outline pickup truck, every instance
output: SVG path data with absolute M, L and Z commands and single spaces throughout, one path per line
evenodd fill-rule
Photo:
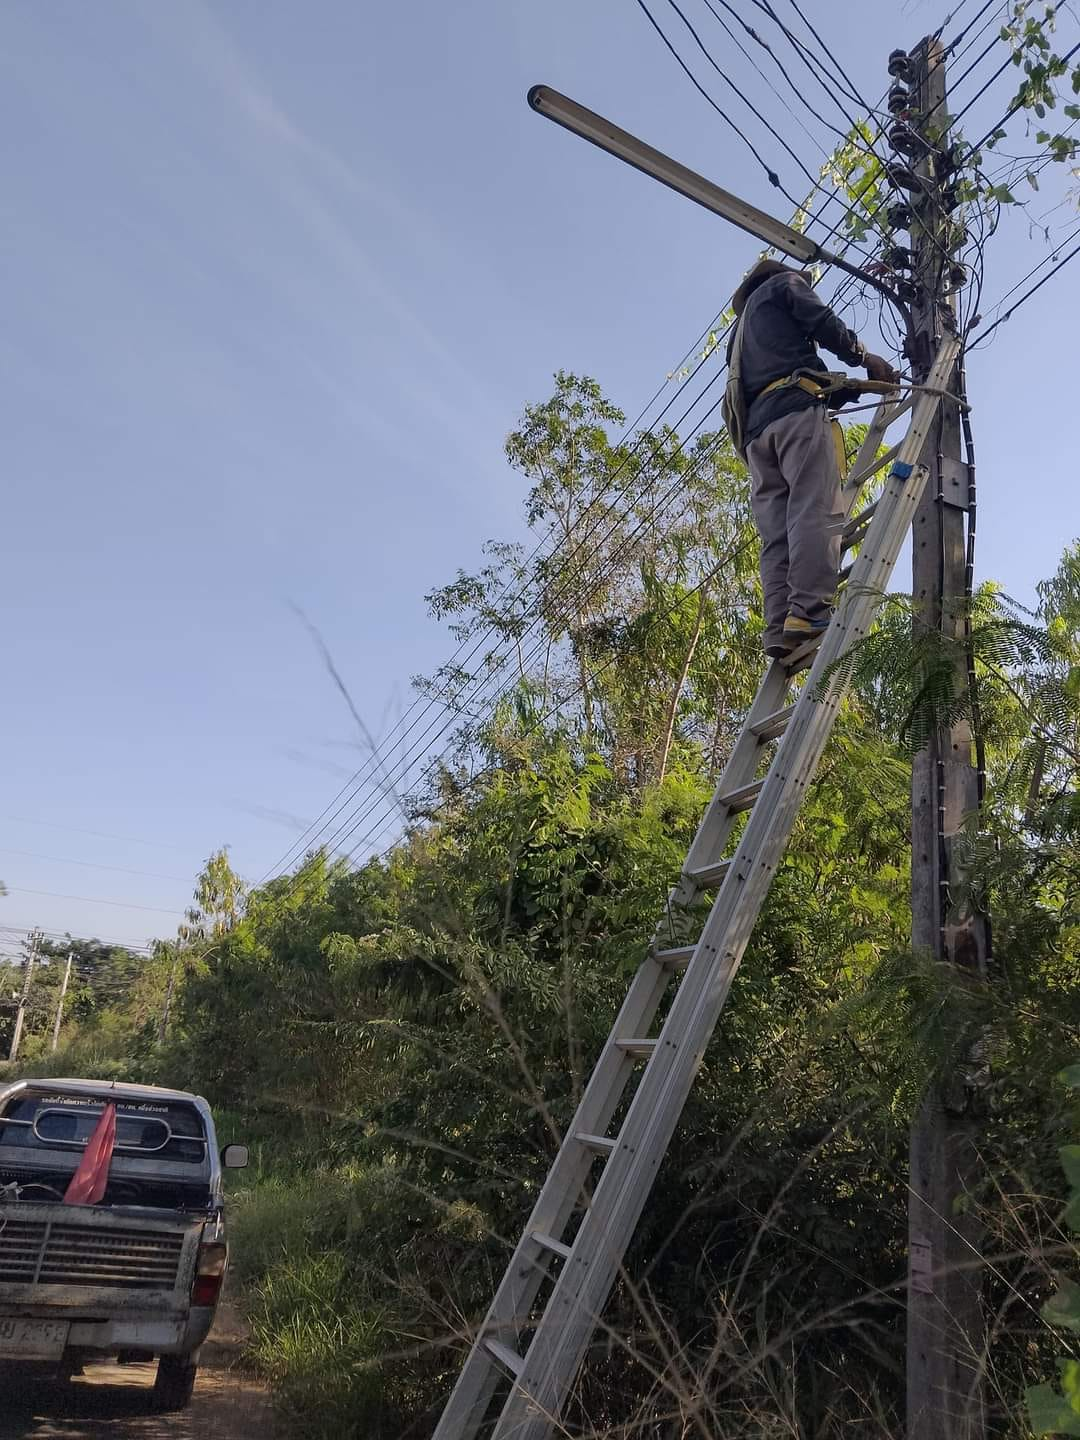
M 152 1402 L 159 1411 L 184 1409 L 192 1395 L 201 1346 L 210 1329 L 227 1265 L 221 1170 L 247 1164 L 246 1146 L 227 1146 L 219 1158 L 213 1120 L 207 1101 L 193 1094 L 151 1086 L 73 1079 L 33 1079 L 0 1087 L 0 1366 L 39 1364 L 71 1376 L 91 1359 L 114 1358 L 124 1363 L 158 1358 Z M 63 1195 L 106 1104 L 117 1106 L 116 1138 L 103 1199 L 96 1205 L 63 1204 Z

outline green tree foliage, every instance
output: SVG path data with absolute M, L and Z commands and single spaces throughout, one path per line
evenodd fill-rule
M 518 682 L 513 706 L 501 709 L 497 726 L 462 725 L 461 740 L 490 760 L 551 725 L 578 738 L 584 747 L 605 753 L 620 778 L 639 789 L 666 771 L 683 735 L 705 740 L 718 752 L 756 677 L 755 544 L 744 473 L 720 433 L 703 431 L 687 444 L 666 426 L 613 443 L 607 429 L 625 421 L 593 380 L 559 372 L 549 401 L 529 407 L 505 444 L 508 462 L 527 481 L 526 514 L 544 542 L 531 555 L 496 541 L 487 546 L 492 562 L 477 574 L 459 573 L 455 581 L 427 596 L 437 618 L 449 617 L 458 640 L 491 635 L 477 675 Z M 463 673 L 441 671 L 421 685 L 428 693 L 465 700 L 477 693 Z M 724 685 L 719 685 L 721 656 L 727 668 Z
M 49 1054 L 54 1021 L 68 955 L 72 954 L 72 971 L 63 1011 L 66 1024 L 78 1026 L 87 1037 L 91 1031 L 114 1032 L 117 1043 L 126 1051 L 131 1051 L 133 1031 L 143 1033 L 156 1007 L 158 975 L 146 956 L 92 939 L 71 938 L 67 940 L 38 940 L 31 980 L 21 1052 L 25 1061 Z M 0 995 L 4 1001 L 0 1016 L 0 1054 L 6 1057 L 17 1001 L 22 992 L 29 944 L 23 943 L 24 958 L 21 964 L 10 964 L 0 971 Z

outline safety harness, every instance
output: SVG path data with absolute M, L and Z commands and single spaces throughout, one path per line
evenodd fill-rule
M 758 398 L 781 389 L 796 386 L 827 405 L 829 396 L 842 391 L 850 392 L 839 401 L 840 407 L 865 393 L 886 394 L 897 388 L 888 382 L 858 379 L 841 372 L 815 372 L 815 377 L 802 372 L 796 372 L 770 383 L 758 394 Z M 846 478 L 848 464 L 844 434 L 840 421 L 835 417 L 830 421 L 840 477 Z
M 839 407 L 864 393 L 886 394 L 897 388 L 888 382 L 855 379 L 843 372 L 814 372 L 813 377 L 801 370 L 773 381 L 758 393 L 758 398 L 783 388 L 797 386 L 824 404 L 828 403 L 829 396 L 845 390 L 848 394 L 837 403 Z M 741 370 L 742 324 L 740 320 L 734 339 L 729 359 L 728 378 L 722 403 L 722 415 L 735 453 L 747 464 L 746 433 L 748 409 L 742 384 Z M 846 475 L 847 461 L 843 431 L 838 419 L 831 422 L 839 470 L 842 479 Z

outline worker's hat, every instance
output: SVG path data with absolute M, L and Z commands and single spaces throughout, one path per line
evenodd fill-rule
M 797 270 L 774 259 L 768 258 L 758 261 L 747 273 L 734 293 L 731 304 L 736 316 L 740 315 L 751 293 L 766 280 L 777 274 L 786 273 L 796 274 L 812 284 L 812 276 L 810 272 Z

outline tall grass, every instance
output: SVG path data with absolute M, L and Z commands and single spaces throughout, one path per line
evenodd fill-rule
M 317 1440 L 385 1433 L 388 1421 L 379 1372 L 379 1356 L 386 1343 L 388 1316 L 365 1291 L 357 1258 L 364 1255 L 364 1219 L 373 1185 L 372 1177 L 360 1169 L 276 1173 L 265 1169 L 252 1177 L 253 1183 L 232 1195 L 231 1252 L 246 1316 L 251 1326 L 250 1359 L 274 1386 L 286 1410 L 303 1423 L 303 1434 Z

